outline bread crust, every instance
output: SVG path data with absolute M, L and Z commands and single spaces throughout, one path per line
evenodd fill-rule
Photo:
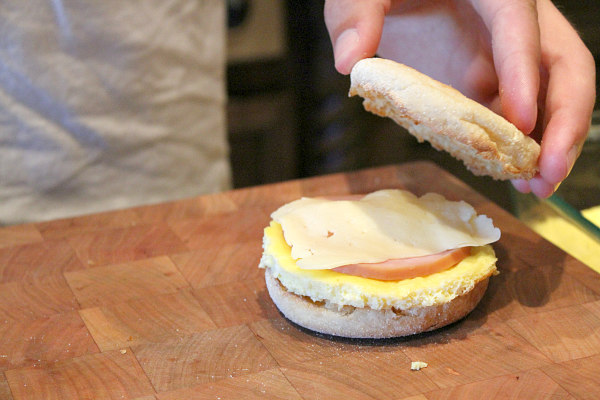
M 351 338 L 371 338 L 378 339 L 405 336 L 433 330 L 449 324 L 462 318 L 472 311 L 483 297 L 488 285 L 489 278 L 480 281 L 469 291 L 444 304 L 434 306 L 418 307 L 409 310 L 358 308 L 349 306 L 345 306 L 340 309 L 315 302 L 306 297 L 297 295 L 288 291 L 272 274 L 269 268 L 265 268 L 265 275 L 266 286 L 273 301 L 284 316 L 298 325 L 316 332 L 337 336 Z
M 470 171 L 477 175 L 487 175 L 499 180 L 516 179 L 531 179 L 537 173 L 540 147 L 535 141 L 521 132 L 511 123 L 482 105 L 468 98 L 453 88 L 435 80 L 405 65 L 381 58 L 370 58 L 359 61 L 354 67 L 351 73 L 350 96 L 358 95 L 364 98 L 363 104 L 365 109 L 377 115 L 390 118 L 405 128 L 421 142 L 426 140 L 436 149 L 446 151 L 463 162 Z

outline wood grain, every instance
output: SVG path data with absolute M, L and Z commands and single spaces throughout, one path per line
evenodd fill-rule
M 113 211 L 81 216 L 77 218 L 69 218 L 37 223 L 36 226 L 45 239 L 53 239 L 74 236 L 105 229 L 118 228 L 123 228 L 138 225 L 141 221 L 140 217 L 132 210 L 119 210 Z
M 241 209 L 269 209 L 273 210 L 286 203 L 305 195 L 305 189 L 303 185 L 305 181 L 295 180 L 293 181 L 284 182 L 273 184 L 269 184 L 261 186 L 244 188 L 231 191 L 227 194 L 228 198 Z M 333 179 L 339 183 L 339 178 Z
M 10 321 L 17 321 L 22 322 L 52 316 L 60 313 L 77 310 L 79 305 L 73 293 L 62 276 L 51 276 L 30 281 L 26 280 L 0 284 L 0 322 L 6 324 Z
M 273 368 L 277 366 L 276 362 L 245 325 L 195 334 L 175 339 L 171 339 L 158 343 L 135 346 L 133 350 L 142 367 L 158 392 L 168 391 L 253 373 Z
M 92 399 L 163 400 L 184 399 L 378 399 L 411 400 L 470 398 L 600 399 L 597 367 L 600 363 L 600 276 L 520 223 L 513 216 L 432 163 L 419 162 L 272 184 L 164 203 L 21 226 L 0 227 L 0 399 Z M 495 245 L 500 275 L 491 278 L 490 286 L 479 306 L 463 320 L 430 333 L 392 340 L 349 340 L 312 333 L 285 320 L 274 306 L 265 289 L 263 271 L 257 268 L 262 250 L 262 234 L 272 212 L 281 205 L 299 197 L 366 193 L 383 188 L 405 188 L 419 195 L 433 191 L 455 200 L 467 200 L 480 212 L 490 216 L 503 233 Z M 430 365 L 419 371 L 410 371 L 410 361 L 425 361 Z
M 553 265 L 538 267 L 525 267 L 511 271 L 506 271 L 499 265 L 500 274 L 492 279 L 488 288 L 488 295 L 480 303 L 479 308 L 485 311 L 488 316 L 495 316 L 504 321 L 515 318 L 524 317 L 532 313 L 540 313 L 564 307 L 600 300 L 600 295 L 583 285 L 578 280 L 564 273 L 562 268 Z M 499 293 L 503 295 L 494 295 Z
M 262 399 L 285 400 L 301 400 L 302 398 L 278 368 L 247 375 L 237 376 L 230 379 L 224 379 L 216 382 L 193 386 L 188 388 L 164 392 L 159 395 L 159 400 L 178 400 L 182 399 L 197 400 L 212 400 L 216 399 L 227 400 L 237 400 L 242 397 L 248 400 Z
M 0 248 L 11 247 L 27 244 L 42 242 L 44 240 L 38 229 L 32 224 L 26 224 L 22 225 L 19 225 L 0 227 Z
M 279 316 L 279 312 L 271 300 L 266 289 L 264 278 L 245 280 L 227 284 L 213 286 L 194 290 L 192 292 L 203 308 L 218 327 L 223 328 L 242 324 L 246 324 Z
M 62 278 L 63 272 L 85 269 L 87 267 L 76 255 L 73 249 L 66 240 L 48 240 L 40 243 L 36 242 L 22 245 L 0 248 L 0 283 L 5 282 L 31 280 L 49 276 L 58 276 Z
M 600 348 L 600 301 L 567 307 L 552 311 L 532 315 L 507 321 L 507 324 L 551 359 L 556 362 L 560 362 L 595 355 Z
M 411 360 L 418 360 L 427 362 L 430 366 L 423 370 L 439 387 L 450 387 L 539 367 L 552 363 L 544 354 L 526 341 L 509 328 L 503 325 L 499 325 L 492 328 L 480 328 L 469 332 L 459 329 L 446 335 L 430 335 L 417 339 L 403 350 Z
M 598 367 L 600 364 L 600 355 L 596 355 L 588 357 L 572 360 L 557 364 L 550 365 L 542 369 L 544 372 L 578 399 L 596 399 L 600 390 L 600 374 L 598 374 Z
M 180 239 L 164 223 L 154 225 L 136 225 L 129 228 L 118 228 L 95 231 L 68 237 L 69 244 L 74 248 L 79 259 L 89 266 L 93 267 L 132 261 L 163 255 L 187 251 L 188 249 Z
M 4 373 L 0 371 L 0 399 L 7 400 L 13 400 L 12 392 L 11 391 L 6 377 Z
M 94 353 L 99 351 L 88 330 L 77 312 L 69 312 L 31 321 L 0 323 L 0 371 L 5 371 L 19 367 L 40 367 L 51 364 L 57 361 Z
M 149 298 L 134 299 L 126 302 L 106 306 L 83 309 L 80 313 L 95 341 L 102 351 L 117 349 L 140 344 L 158 342 L 170 337 L 179 337 L 216 328 L 215 325 L 189 290 L 182 290 L 172 294 L 162 295 Z
M 218 244 L 213 241 L 201 245 L 196 245 L 196 250 L 172 255 L 171 258 L 182 274 L 192 287 L 206 287 L 234 282 L 259 279 L 264 276 L 264 272 L 257 268 L 262 252 L 261 241 L 250 240 L 224 244 Z
M 203 250 L 207 248 L 217 248 L 222 246 L 248 242 L 261 243 L 262 236 L 264 227 L 268 224 L 271 209 L 256 208 L 258 209 L 242 209 L 236 213 L 232 213 L 207 217 L 199 219 L 188 219 L 175 222 L 170 224 L 171 229 L 181 238 L 189 249 L 198 249 Z M 176 253 L 172 250 L 171 254 Z
M 363 353 L 359 352 L 339 357 L 331 357 L 283 368 L 282 371 L 304 399 L 336 398 L 353 399 L 396 399 L 400 397 L 412 395 L 437 388 L 436 384 L 425 374 L 420 371 L 411 371 L 409 358 L 397 353 L 390 355 L 383 353 Z M 398 373 L 402 369 L 406 373 Z
M 304 362 L 332 357 L 340 356 L 346 353 L 352 353 L 358 351 L 358 346 L 355 344 L 329 338 L 325 336 L 317 335 L 298 328 L 282 318 L 264 320 L 250 324 L 250 328 L 281 366 L 289 366 Z
M 6 372 L 14 398 L 26 400 L 36 400 L 93 399 L 97 400 L 110 399 L 128 399 L 154 393 L 153 388 L 141 369 L 137 361 L 130 352 L 109 351 L 103 353 L 74 358 L 58 362 L 44 369 L 29 367 Z
M 195 218 L 200 218 L 211 215 L 235 212 L 239 207 L 233 202 L 228 193 L 217 193 L 204 196 L 157 204 L 142 206 L 137 207 L 133 209 L 143 222 L 149 224 L 166 222 L 168 223 L 180 220 Z
M 132 299 L 176 292 L 180 289 L 190 286 L 170 259 L 166 256 L 159 256 L 126 263 L 88 269 L 83 271 L 67 272 L 65 276 L 72 290 L 80 304 L 83 308 L 122 302 Z
M 576 259 L 570 256 L 565 258 L 563 268 L 565 273 L 577 280 L 585 286 L 589 288 L 595 292 L 595 293 L 600 294 L 600 275 L 594 270 L 586 266 Z
M 426 394 L 426 398 L 430 400 L 478 399 L 550 399 L 554 400 L 563 399 L 573 399 L 575 398 L 547 375 L 538 369 L 534 369 L 511 375 L 506 375 L 491 379 L 440 390 L 430 392 Z

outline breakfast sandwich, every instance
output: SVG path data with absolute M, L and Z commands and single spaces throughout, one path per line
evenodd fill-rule
M 407 66 L 390 60 L 379 58 L 368 58 L 357 62 L 351 72 L 350 96 L 358 95 L 364 98 L 363 105 L 365 109 L 377 115 L 390 118 L 406 129 L 420 141 L 428 141 L 436 149 L 446 151 L 463 162 L 470 171 L 477 175 L 487 175 L 499 180 L 516 179 L 530 179 L 537 173 L 540 147 L 536 141 L 525 135 L 507 120 L 480 104 L 468 98 L 455 89 L 429 77 Z
M 264 268 L 267 288 L 272 300 L 284 316 L 298 325 L 316 332 L 351 338 L 385 338 L 409 335 L 439 328 L 462 318 L 474 309 L 486 291 L 489 278 L 496 273 L 496 258 L 491 244 L 499 239 L 500 232 L 486 215 L 478 215 L 473 207 L 463 201 L 449 201 L 439 194 L 429 193 L 419 197 L 405 190 L 388 189 L 348 199 L 302 198 L 284 205 L 272 213 L 270 225 L 264 229 L 263 252 L 259 267 Z

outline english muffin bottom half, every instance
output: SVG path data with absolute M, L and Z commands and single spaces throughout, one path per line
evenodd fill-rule
M 471 248 L 470 255 L 449 269 L 426 276 L 394 281 L 384 281 L 345 274 L 328 269 L 300 269 L 291 255 L 291 248 L 285 240 L 281 225 L 272 220 L 264 232 L 262 256 L 259 267 L 264 268 L 267 289 L 275 305 L 286 318 L 298 325 L 315 332 L 349 338 L 369 338 L 376 339 L 406 336 L 437 329 L 463 318 L 475 308 L 485 293 L 490 276 L 497 274 L 495 252 L 490 244 Z

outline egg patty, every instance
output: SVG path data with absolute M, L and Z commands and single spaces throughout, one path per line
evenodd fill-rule
M 270 226 L 265 228 L 263 242 L 264 251 L 259 267 L 268 268 L 273 276 L 289 291 L 297 295 L 309 297 L 314 302 L 325 302 L 330 306 L 336 306 L 340 309 L 345 306 L 380 310 L 393 308 L 406 310 L 416 307 L 426 307 L 444 304 L 472 290 L 477 283 L 497 273 L 495 263 L 497 259 L 491 244 L 472 248 L 471 254 L 456 265 L 444 271 L 427 276 L 397 281 L 384 281 L 349 275 L 330 270 L 312 270 L 300 269 L 291 255 L 291 248 L 285 241 L 281 225 L 271 220 Z

